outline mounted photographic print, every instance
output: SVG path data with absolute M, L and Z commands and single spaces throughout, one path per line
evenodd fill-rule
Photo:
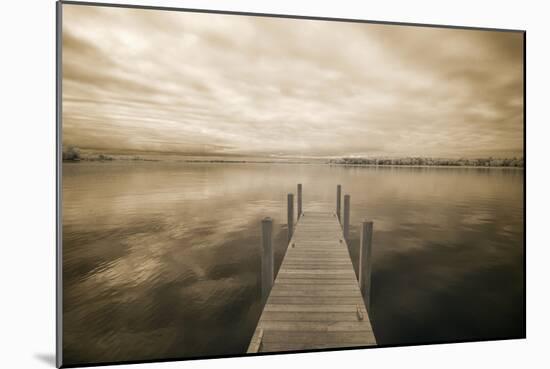
M 58 3 L 58 301 L 57 365 L 70 366 L 208 358 L 326 350 L 525 338 L 525 172 L 524 31 L 441 26 L 293 16 L 65 2 Z

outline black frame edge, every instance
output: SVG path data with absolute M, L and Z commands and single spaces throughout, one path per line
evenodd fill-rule
M 62 5 L 62 1 L 56 1 L 56 59 L 55 63 L 56 83 L 55 91 L 56 95 L 56 184 L 56 280 L 56 352 L 55 356 L 56 367 L 60 368 L 63 364 L 63 294 L 62 265 L 62 208 L 61 204 L 62 196 L 61 189 L 62 173 L 62 130 L 61 126 L 62 112 Z

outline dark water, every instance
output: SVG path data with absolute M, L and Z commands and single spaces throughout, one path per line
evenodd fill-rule
M 343 192 L 351 194 L 351 255 L 355 265 L 358 256 L 359 224 L 364 217 L 374 220 L 373 261 L 372 323 L 380 345 L 461 340 L 522 337 L 525 331 L 523 292 L 523 170 L 446 168 L 350 168 L 318 165 L 116 163 L 79 163 L 63 165 L 64 320 L 64 359 L 66 364 L 126 360 L 140 360 L 244 353 L 259 317 L 260 220 L 267 215 L 275 220 L 274 239 L 277 267 L 285 253 L 286 193 L 295 192 L 296 183 L 304 183 L 304 210 L 334 210 L 336 184 L 342 184 Z

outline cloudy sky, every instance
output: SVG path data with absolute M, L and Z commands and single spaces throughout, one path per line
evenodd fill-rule
M 446 29 L 160 11 L 71 5 L 63 5 L 63 144 L 115 153 L 121 150 L 178 153 L 187 155 L 328 157 L 349 156 L 442 156 L 446 157 L 521 156 L 523 149 L 523 37 L 522 33 Z

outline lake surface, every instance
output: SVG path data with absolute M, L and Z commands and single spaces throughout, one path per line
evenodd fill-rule
M 366 218 L 374 221 L 371 319 L 378 342 L 385 345 L 521 337 L 525 334 L 524 307 L 523 170 L 509 169 L 456 168 L 348 167 L 323 165 L 168 163 L 88 163 L 63 163 L 63 190 L 64 364 L 191 357 L 244 353 L 261 312 L 260 300 L 260 221 L 268 215 L 274 219 L 275 262 L 277 269 L 286 249 L 286 195 L 302 182 L 304 210 L 331 210 L 335 209 L 336 185 L 341 183 L 344 193 L 351 194 L 351 257 L 357 268 L 360 221 Z

